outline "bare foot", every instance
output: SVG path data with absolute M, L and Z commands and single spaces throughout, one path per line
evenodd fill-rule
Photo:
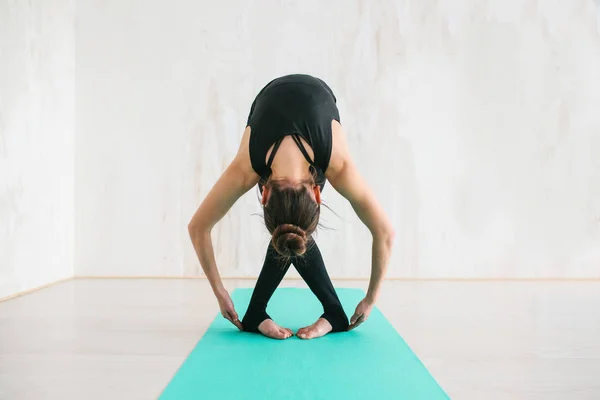
M 309 326 L 299 329 L 297 333 L 297 336 L 302 339 L 311 339 L 321 337 L 328 333 L 332 330 L 332 326 L 327 320 L 323 318 L 319 318 L 316 322 Z
M 286 339 L 293 336 L 293 332 L 289 329 L 283 328 L 276 324 L 273 320 L 269 319 L 265 319 L 264 321 L 259 324 L 258 329 L 262 334 L 270 338 L 279 339 Z

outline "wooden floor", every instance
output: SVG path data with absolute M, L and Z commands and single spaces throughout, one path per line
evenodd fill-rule
M 452 399 L 495 400 L 543 399 L 588 400 L 600 399 L 600 282 L 414 282 L 390 281 L 385 284 L 378 306 L 423 362 Z M 216 315 L 217 306 L 206 280 L 130 280 L 78 280 L 61 283 L 25 296 L 0 303 L 0 399 L 152 399 L 156 398 Z M 366 281 L 337 281 L 337 286 L 366 288 Z M 252 286 L 252 281 L 226 281 L 228 289 Z M 284 281 L 284 286 L 305 286 L 301 281 Z

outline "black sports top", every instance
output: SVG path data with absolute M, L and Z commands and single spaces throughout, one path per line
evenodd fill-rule
M 308 75 L 296 74 L 281 77 L 269 82 L 259 93 L 252 104 L 247 124 L 251 129 L 249 144 L 250 159 L 253 169 L 261 178 L 262 183 L 266 182 L 272 172 L 271 167 L 275 154 L 285 136 L 291 135 L 306 159 L 317 174 L 316 183 L 323 189 L 325 182 L 325 174 L 330 160 L 332 148 L 332 120 L 340 121 L 339 113 L 336 104 L 336 99 L 332 91 L 326 83 L 319 79 Z M 314 162 L 309 156 L 301 141 L 300 137 L 310 145 L 314 154 Z M 274 147 L 266 163 L 266 155 L 272 146 Z M 261 192 L 263 185 L 259 185 Z

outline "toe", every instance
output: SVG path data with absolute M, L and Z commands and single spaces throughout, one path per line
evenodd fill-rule
M 280 328 L 279 333 L 280 331 L 280 336 L 282 339 L 286 339 L 290 337 L 289 332 L 283 328 Z
M 280 330 L 275 330 L 273 333 L 272 338 L 279 339 L 284 339 L 285 337 L 284 333 Z

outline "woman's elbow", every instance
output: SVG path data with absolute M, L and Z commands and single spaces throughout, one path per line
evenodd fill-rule
M 189 221 L 188 226 L 188 231 L 190 238 L 194 239 L 201 235 L 205 230 L 204 226 L 200 222 L 197 218 L 193 218 Z
M 193 239 L 197 234 L 198 230 L 195 222 L 193 221 L 195 220 L 191 220 L 188 224 L 188 233 L 190 238 Z
M 385 244 L 388 247 L 392 247 L 395 237 L 395 230 L 391 227 L 386 227 L 377 231 L 374 235 L 374 239 L 381 243 Z
M 395 239 L 395 231 L 393 227 L 389 227 L 384 234 L 385 242 L 389 247 L 392 247 Z

